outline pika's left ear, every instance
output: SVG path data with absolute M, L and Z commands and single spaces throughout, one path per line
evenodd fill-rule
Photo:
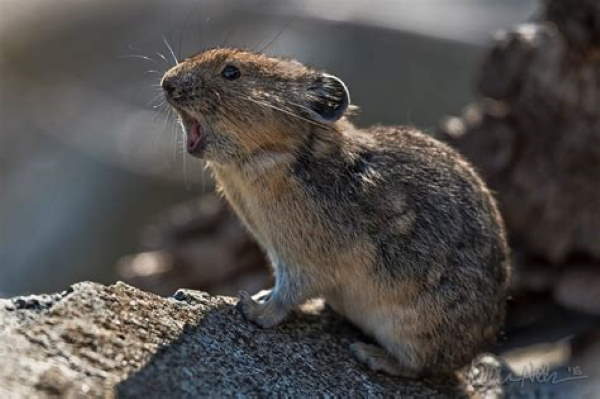
M 348 89 L 342 80 L 332 75 L 326 74 L 320 74 L 308 88 L 308 106 L 314 113 L 313 118 L 320 122 L 332 123 L 340 119 L 350 104 L 350 97 Z

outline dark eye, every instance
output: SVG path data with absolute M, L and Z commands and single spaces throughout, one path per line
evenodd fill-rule
M 222 76 L 226 79 L 230 80 L 234 80 L 240 77 L 241 74 L 239 69 L 236 67 L 232 65 L 227 65 L 222 71 Z

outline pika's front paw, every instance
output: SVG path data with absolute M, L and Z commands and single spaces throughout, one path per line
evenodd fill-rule
M 269 296 L 267 300 L 260 298 L 261 302 L 257 302 L 246 292 L 242 290 L 239 294 L 239 300 L 237 307 L 241 312 L 245 318 L 253 322 L 263 328 L 270 328 L 279 324 L 285 317 L 287 312 L 274 304 Z

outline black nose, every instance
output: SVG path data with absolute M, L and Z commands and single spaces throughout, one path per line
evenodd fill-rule
M 176 88 L 175 84 L 170 79 L 166 78 L 162 80 L 161 85 L 163 89 L 166 93 L 168 95 L 172 95 Z

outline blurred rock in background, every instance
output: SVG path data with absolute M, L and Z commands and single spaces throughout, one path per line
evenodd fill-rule
M 520 26 L 512 31 L 498 33 L 495 45 L 484 61 L 478 84 L 479 102 L 468 108 L 463 119 L 451 119 L 445 128 L 450 141 L 478 165 L 488 182 L 497 192 L 513 241 L 526 252 L 556 265 L 576 256 L 600 260 L 600 166 L 600 4 L 596 1 L 566 2 L 562 0 L 548 1 L 548 8 L 540 22 Z
M 600 328 L 600 3 L 596 1 L 546 0 L 544 9 L 534 22 L 498 33 L 493 47 L 484 59 L 477 87 L 478 101 L 467 107 L 461 118 L 448 118 L 439 133 L 441 137 L 457 148 L 474 162 L 497 195 L 508 228 L 515 257 L 514 284 L 507 328 L 531 339 L 573 338 L 573 361 L 585 363 L 588 371 L 598 370 L 598 340 Z
M 517 258 L 515 285 L 519 292 L 549 292 L 561 303 L 579 310 L 600 314 L 600 293 L 598 286 L 600 273 L 600 145 L 600 3 L 590 0 L 575 3 L 563 0 L 547 0 L 545 11 L 539 17 L 539 21 L 499 33 L 493 47 L 484 60 L 478 84 L 478 102 L 468 106 L 462 118 L 448 118 L 442 130 L 441 135 L 474 162 L 497 194 Z
M 256 292 L 273 284 L 264 254 L 243 227 L 238 219 L 229 208 L 224 200 L 213 193 L 208 193 L 198 199 L 172 208 L 145 229 L 142 242 L 147 251 L 125 257 L 118 262 L 118 270 L 123 279 L 142 288 L 164 295 L 169 295 L 182 286 L 200 287 L 207 291 L 236 296 L 240 289 Z

